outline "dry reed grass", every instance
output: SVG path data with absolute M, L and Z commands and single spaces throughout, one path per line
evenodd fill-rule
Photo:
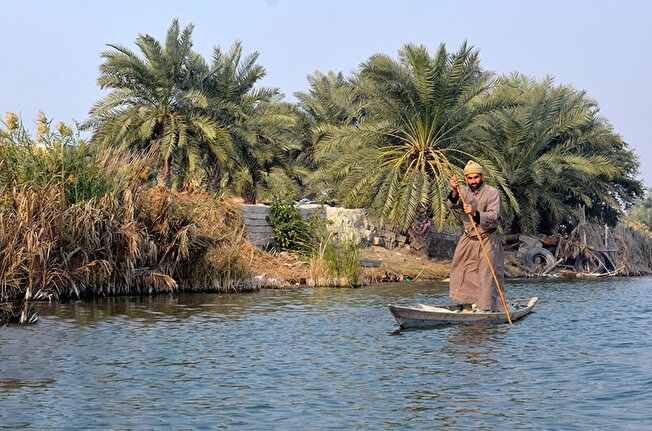
M 22 324 L 32 324 L 37 322 L 39 318 L 37 311 L 31 302 L 25 301 L 13 303 L 9 302 L 0 303 L 0 326 L 4 326 L 11 323 Z
M 257 289 L 250 272 L 251 245 L 244 236 L 242 220 L 235 205 L 203 192 L 174 192 L 154 184 L 153 154 L 143 156 L 117 150 L 100 150 L 88 146 L 65 125 L 58 126 L 59 133 L 50 130 L 45 116 L 39 115 L 39 145 L 32 139 L 22 125 L 8 115 L 6 123 L 8 129 L 0 134 L 0 301 L 23 301 L 15 304 L 4 303 L 0 309 L 0 324 L 18 319 L 22 323 L 32 322 L 30 300 L 99 297 L 130 294 L 147 295 L 161 293 L 198 291 L 231 292 Z
M 26 300 L 119 295 L 124 294 L 150 294 L 180 291 L 229 291 L 253 289 L 247 264 L 242 253 L 246 241 L 234 208 L 203 193 L 180 194 L 158 187 L 141 189 L 134 195 L 127 189 L 121 198 L 106 195 L 98 201 L 66 205 L 60 187 L 25 185 L 3 193 L 3 204 L 0 209 L 0 295 L 2 299 L 22 298 Z

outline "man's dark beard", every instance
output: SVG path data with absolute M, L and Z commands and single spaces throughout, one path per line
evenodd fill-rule
M 483 181 L 481 181 L 477 184 L 473 185 L 469 185 L 469 189 L 472 191 L 474 191 L 481 187 L 483 185 Z

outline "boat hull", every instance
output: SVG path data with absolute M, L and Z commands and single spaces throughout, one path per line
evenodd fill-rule
M 473 309 L 472 304 L 451 304 L 435 306 L 420 304 L 416 307 L 405 307 L 390 304 L 388 308 L 402 329 L 413 328 L 425 328 L 448 324 L 488 324 L 507 323 L 508 319 L 504 310 L 500 312 L 487 312 Z M 512 300 L 508 305 L 512 322 L 517 320 L 529 314 L 538 300 L 537 297 Z

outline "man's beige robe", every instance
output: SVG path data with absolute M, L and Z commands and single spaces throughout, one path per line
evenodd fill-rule
M 488 264 L 479 240 L 470 239 L 469 236 L 475 237 L 475 232 L 467 214 L 463 213 L 464 228 L 465 232 L 458 242 L 454 255 L 451 270 L 449 292 L 451 298 L 458 301 L 477 304 L 478 308 L 497 311 L 502 309 L 502 303 L 490 268 Z M 479 212 L 479 221 L 477 225 L 480 234 L 497 228 L 501 212 L 501 205 L 500 194 L 496 188 L 484 184 L 473 193 L 467 186 L 460 191 L 466 203 L 471 204 L 473 210 Z M 492 232 L 483 241 L 504 294 L 504 266 L 503 247 L 498 232 Z M 462 202 L 459 198 L 454 202 L 448 201 L 449 208 L 462 208 Z

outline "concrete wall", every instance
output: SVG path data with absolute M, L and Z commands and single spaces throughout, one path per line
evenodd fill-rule
M 258 247 L 264 249 L 274 242 L 273 233 L 271 225 L 269 223 L 269 213 L 270 207 L 262 204 L 246 204 L 241 207 L 243 213 L 245 229 L 249 240 Z
M 455 248 L 460 237 L 460 234 L 449 232 L 437 232 L 431 231 L 429 237 L 429 242 L 427 250 L 428 256 L 443 259 L 452 259 L 454 254 Z
M 363 209 L 351 209 L 318 205 L 318 204 L 297 205 L 297 207 L 302 217 L 306 219 L 316 213 L 327 220 L 329 231 L 341 238 L 358 240 L 363 247 L 371 245 L 381 246 L 389 249 L 406 244 L 407 238 L 403 235 L 399 234 L 393 226 L 385 226 L 381 229 L 379 221 Z M 272 246 L 274 241 L 272 228 L 269 222 L 269 206 L 258 204 L 256 205 L 242 205 L 245 227 L 249 238 L 257 247 L 266 248 Z M 428 256 L 442 258 L 452 258 L 459 235 L 454 233 L 438 233 L 431 230 L 428 251 Z
M 337 207 L 324 206 L 316 204 L 297 205 L 297 207 L 302 217 L 306 219 L 317 213 L 328 222 L 329 231 L 341 238 L 357 240 L 365 247 L 371 244 L 392 248 L 406 243 L 407 237 L 396 233 L 391 227 L 380 228 L 378 222 L 363 209 L 349 209 Z M 262 204 L 242 205 L 245 227 L 249 240 L 260 248 L 267 248 L 273 245 L 274 240 L 272 227 L 269 222 L 269 215 L 270 207 Z

